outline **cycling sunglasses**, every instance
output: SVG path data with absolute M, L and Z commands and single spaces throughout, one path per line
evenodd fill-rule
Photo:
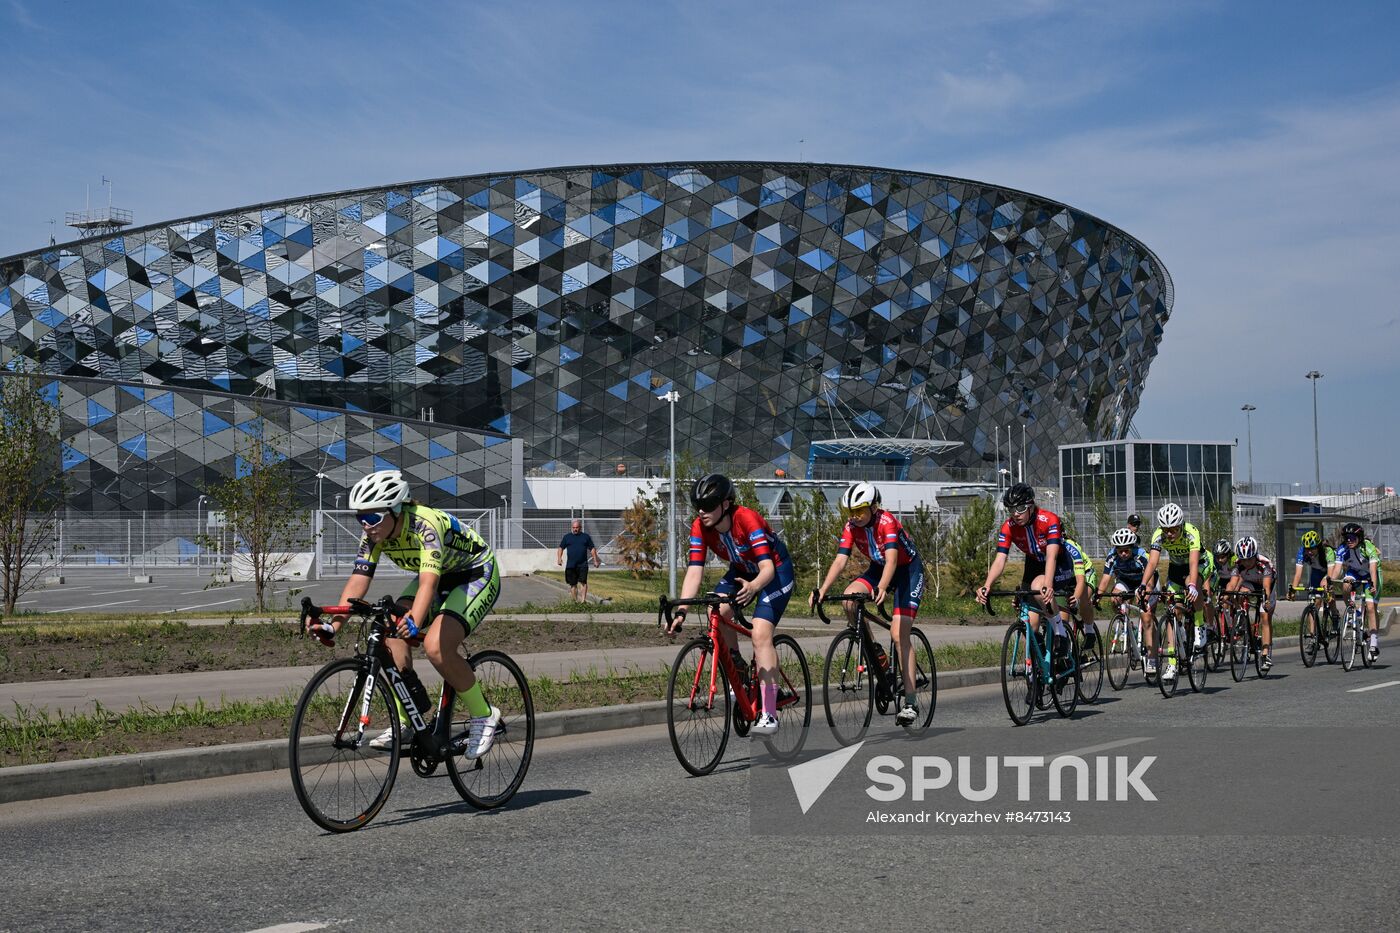
M 721 506 L 725 500 L 721 499 L 714 499 L 702 500 L 695 503 L 696 511 L 703 512 L 709 512 L 713 511 Z
M 367 528 L 377 527 L 388 515 L 388 512 L 367 512 L 363 513 L 358 513 L 356 517 L 360 524 Z
M 1021 515 L 1029 513 L 1034 507 L 1032 503 L 1017 507 L 1012 507 L 1010 510 L 1011 514 L 1016 515 Z

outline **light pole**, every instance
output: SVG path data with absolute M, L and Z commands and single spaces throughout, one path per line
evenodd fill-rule
M 339 510 L 339 503 L 344 493 L 337 493 L 333 495 L 333 505 L 334 509 Z
M 679 392 L 673 390 L 658 396 L 658 399 L 668 403 L 670 419 L 669 444 L 669 500 L 667 542 L 669 578 L 669 596 L 674 599 L 676 595 L 675 503 L 675 488 L 676 484 L 675 465 L 675 405 L 680 397 Z
M 197 502 L 196 525 L 194 543 L 196 548 L 195 555 L 195 564 L 197 575 L 201 566 L 201 555 L 202 545 L 199 543 L 203 533 L 200 522 L 203 504 L 209 497 L 205 495 L 199 495 Z
M 1320 451 L 1318 437 L 1317 392 L 1316 394 L 1317 380 L 1324 376 L 1321 372 L 1314 370 L 1304 375 L 1312 382 L 1313 392 L 1314 434 L 1315 462 L 1315 492 L 1321 494 L 1320 471 Z
M 317 484 L 317 501 L 318 505 L 317 510 L 319 514 L 322 510 L 323 506 L 322 493 L 322 486 L 324 479 L 328 477 L 326 474 L 319 472 L 316 474 Z
M 1253 491 L 1252 448 L 1252 426 L 1251 415 L 1252 411 L 1256 410 L 1256 406 L 1247 403 L 1240 409 L 1246 413 L 1247 423 L 1247 434 L 1249 470 L 1249 482 L 1251 494 Z

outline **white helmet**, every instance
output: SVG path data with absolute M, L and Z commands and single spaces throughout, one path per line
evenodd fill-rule
M 877 488 L 869 482 L 860 481 L 852 484 L 843 494 L 841 501 L 841 509 L 848 514 L 853 511 L 865 507 L 877 507 L 880 503 L 880 495 Z
M 1160 527 L 1178 527 L 1184 525 L 1185 517 L 1180 506 L 1173 502 L 1168 502 L 1157 511 L 1157 522 Z
M 383 509 L 390 509 L 395 513 L 399 512 L 400 506 L 410 498 L 409 487 L 399 470 L 380 470 L 365 476 L 352 487 L 349 498 L 349 507 L 356 511 Z
M 1249 535 L 1238 540 L 1235 546 L 1235 555 L 1241 560 L 1248 560 L 1258 556 L 1258 541 Z
M 1124 547 L 1136 547 L 1140 541 L 1138 534 L 1131 527 L 1124 527 L 1113 532 L 1110 538 L 1110 545 L 1115 548 Z

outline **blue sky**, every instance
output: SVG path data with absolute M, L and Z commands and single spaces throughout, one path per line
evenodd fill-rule
M 1244 403 L 1254 403 L 1254 473 L 1259 481 L 1308 480 L 1313 472 L 1311 397 L 1306 371 L 1319 369 L 1323 481 L 1400 482 L 1400 301 L 1389 288 L 1400 257 L 1400 5 L 1389 3 L 1063 2 L 905 3 L 533 3 L 102 3 L 0 0 L 0 256 L 47 243 L 51 219 L 83 206 L 85 184 L 102 205 L 101 175 L 115 179 L 115 202 L 146 223 L 285 197 L 414 179 L 562 164 L 671 159 L 796 159 L 890 166 L 987 180 L 1069 202 L 1121 227 L 1153 247 L 1173 275 L 1178 300 L 1135 423 L 1143 436 L 1240 439 L 1240 478 L 1246 474 Z

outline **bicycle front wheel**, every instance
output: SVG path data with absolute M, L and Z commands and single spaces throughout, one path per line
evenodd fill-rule
M 1008 714 L 1015 725 L 1020 726 L 1028 722 L 1034 710 L 1039 690 L 1039 678 L 1034 669 L 1036 660 L 1031 658 L 1025 623 L 1019 621 L 1009 625 L 1003 640 L 1001 660 L 1001 683 L 1004 701 Z
M 805 653 L 795 639 L 788 635 L 776 635 L 774 639 L 774 647 L 777 658 L 778 695 L 777 700 L 778 732 L 765 739 L 764 743 L 769 753 L 781 760 L 787 760 L 796 756 L 804 746 L 810 725 L 812 704 L 810 671 Z
M 915 689 L 920 718 L 905 728 L 909 731 L 916 731 L 928 728 L 934 716 L 937 702 L 937 674 L 936 661 L 931 644 L 924 632 L 917 628 L 911 628 L 911 649 L 914 659 Z
M 1203 692 L 1208 674 L 1206 662 L 1209 650 L 1209 643 L 1196 648 L 1196 625 L 1187 626 L 1187 635 L 1190 640 L 1186 646 L 1187 670 L 1188 680 L 1193 692 Z
M 1076 666 L 1074 636 L 1057 637 L 1048 634 L 1052 645 L 1050 694 L 1052 702 L 1060 716 L 1067 718 L 1072 715 L 1078 703 L 1078 690 L 1079 672 Z M 1055 642 L 1062 642 L 1059 650 L 1054 649 Z
M 867 673 L 859 633 L 848 629 L 835 636 L 828 649 L 824 664 L 824 708 L 827 721 L 836 740 L 843 746 L 854 744 L 864 736 L 873 715 L 874 701 L 873 679 Z
M 1125 615 L 1114 616 L 1110 629 L 1105 658 L 1105 664 L 1110 685 L 1116 691 L 1122 690 L 1126 685 L 1132 665 L 1133 651 L 1129 626 Z
M 1232 617 L 1230 631 L 1231 677 L 1236 682 L 1243 682 L 1250 659 L 1250 628 L 1247 613 L 1243 610 L 1236 610 Z
M 1173 616 L 1169 615 L 1164 623 L 1159 625 L 1156 643 L 1159 651 L 1158 668 L 1158 682 L 1159 690 L 1164 698 L 1170 698 L 1175 692 L 1178 680 L 1182 674 L 1178 660 L 1182 655 L 1182 640 L 1179 626 Z M 1167 634 L 1169 629 L 1174 633 L 1175 641 L 1174 645 L 1168 645 Z M 1169 666 L 1173 676 L 1167 677 Z
M 1310 668 L 1314 666 L 1318 650 L 1319 637 L 1321 624 L 1315 606 L 1309 605 L 1304 608 L 1300 622 L 1299 635 L 1299 645 L 1301 658 L 1306 668 Z
M 1102 636 L 1096 625 L 1093 636 L 1086 639 L 1083 644 L 1078 661 L 1080 668 L 1076 688 L 1080 700 L 1088 705 L 1094 703 L 1100 694 L 1104 677 L 1104 654 Z
M 1340 650 L 1342 657 L 1343 670 L 1349 672 L 1355 668 L 1360 645 L 1360 636 L 1359 629 L 1352 619 L 1348 618 L 1343 624 Z
M 1340 619 L 1337 613 L 1329 605 L 1322 614 L 1322 623 L 1325 627 L 1326 637 L 1323 644 L 1323 648 L 1326 659 L 1329 664 L 1336 663 L 1340 658 L 1341 652 L 1340 629 Z
M 489 650 L 473 654 L 469 660 L 488 704 L 500 710 L 501 718 L 490 751 L 476 760 L 454 755 L 447 759 L 448 774 L 458 793 L 477 809 L 491 809 L 505 805 L 515 794 L 523 782 L 532 759 L 535 734 L 535 718 L 532 698 L 526 678 L 514 660 L 501 651 Z M 450 734 L 459 735 L 470 727 L 469 712 L 461 707 L 460 703 Z
M 301 695 L 293 717 L 289 746 L 289 764 L 294 791 L 305 812 L 317 825 L 332 832 L 349 832 L 363 827 L 382 809 L 392 789 L 398 769 L 401 749 L 400 723 L 387 680 L 379 673 L 371 684 L 362 659 L 346 658 L 328 664 L 314 675 Z M 371 748 L 368 742 L 384 728 L 392 729 L 392 747 L 386 751 Z M 360 721 L 367 689 L 372 695 L 367 721 L 361 731 Z
M 711 772 L 721 760 L 729 737 L 730 701 L 728 681 L 722 666 L 717 664 L 708 639 L 696 638 L 682 647 L 672 667 L 667 688 L 667 720 L 669 737 L 678 760 L 686 771 L 695 776 L 702 776 Z M 712 674 L 714 678 L 713 691 L 710 684 Z

